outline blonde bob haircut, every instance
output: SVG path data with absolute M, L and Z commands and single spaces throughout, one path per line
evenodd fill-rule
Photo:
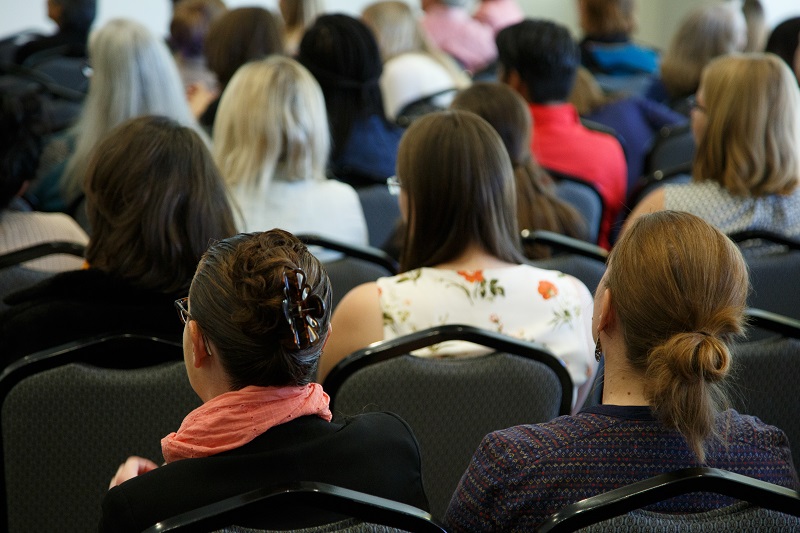
M 214 158 L 229 186 L 243 185 L 255 188 L 266 188 L 273 179 L 285 181 L 323 180 L 330 148 L 330 138 L 324 96 L 314 76 L 298 62 L 288 57 L 274 56 L 246 64 L 237 71 L 224 91 L 220 101 L 214 129 Z
M 581 15 L 581 28 L 587 36 L 610 36 L 620 34 L 628 36 L 636 29 L 635 10 L 635 0 L 579 0 L 579 8 Z
M 680 431 L 702 464 L 705 457 L 705 445 L 716 433 L 715 418 L 728 404 L 724 386 L 731 364 L 730 344 L 743 332 L 745 307 L 749 289 L 748 269 L 738 246 L 713 226 L 695 215 L 667 210 L 641 216 L 634 221 L 615 245 L 609 257 L 605 286 L 611 291 L 611 306 L 618 319 L 629 364 L 644 375 L 649 403 L 658 419 L 666 426 Z
M 730 53 L 742 51 L 746 45 L 747 37 L 746 20 L 737 2 L 724 2 L 700 7 L 690 12 L 682 22 L 672 40 L 670 46 L 662 58 L 661 73 L 662 80 L 672 98 L 679 98 L 691 95 L 697 90 L 703 68 L 713 58 Z
M 693 174 L 696 180 L 714 180 L 735 196 L 763 196 L 773 194 L 786 194 L 795 189 L 800 178 L 800 92 L 793 74 L 785 63 L 774 54 L 751 54 L 737 54 L 716 59 L 709 64 L 702 75 L 701 88 L 705 103 L 707 124 L 694 159 Z
M 182 83 L 173 58 L 163 40 L 154 35 L 140 23 L 125 19 L 115 19 L 108 22 L 91 35 L 88 46 L 89 58 L 94 71 L 81 114 L 72 131 L 76 138 L 75 150 L 66 165 L 61 181 L 61 189 L 68 203 L 81 193 L 91 152 L 96 144 L 113 128 L 131 118 L 148 115 L 165 116 L 194 129 L 207 141 L 206 135 L 202 133 L 189 108 Z
M 427 114 L 412 123 L 401 139 L 397 160 L 397 176 L 407 200 L 407 220 L 404 246 L 401 256 L 401 271 L 407 271 L 422 267 L 431 267 L 455 259 L 472 245 L 505 262 L 524 263 L 517 225 L 517 204 L 514 171 L 507 151 L 500 136 L 488 122 L 472 112 L 455 110 Z

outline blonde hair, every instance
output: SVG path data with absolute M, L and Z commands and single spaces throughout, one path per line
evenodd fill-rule
M 672 98 L 679 98 L 694 93 L 698 86 L 703 68 L 713 58 L 730 53 L 742 51 L 746 43 L 746 23 L 743 15 L 737 4 L 729 2 L 700 7 L 690 12 L 682 22 L 672 40 L 669 48 L 662 58 L 661 71 L 662 80 Z
M 727 375 L 731 361 L 729 346 L 735 336 L 742 334 L 749 283 L 747 267 L 738 247 L 717 229 L 697 216 L 685 212 L 662 211 L 637 218 L 615 245 L 610 255 L 606 284 L 612 295 L 612 306 L 619 321 L 630 365 L 645 375 L 648 401 L 656 416 L 667 427 L 678 429 L 702 463 L 705 459 L 705 443 L 716 434 L 715 417 L 728 404 L 722 382 Z
M 319 85 L 311 73 L 295 60 L 281 56 L 274 56 L 267 59 L 249 63 L 240 68 L 230 81 L 221 98 L 214 130 L 214 157 L 228 185 L 244 184 L 253 187 L 266 187 L 273 179 L 296 181 L 325 178 L 325 170 L 330 148 L 330 141 L 324 97 Z
M 696 180 L 715 180 L 733 194 L 740 196 L 759 196 L 790 193 L 796 187 L 800 178 L 800 92 L 793 74 L 781 59 L 771 54 L 737 54 L 719 58 L 711 62 L 702 74 L 701 89 L 704 99 L 707 122 L 704 135 L 699 141 L 694 161 L 693 174 Z
M 90 154 L 95 145 L 114 127 L 131 118 L 147 115 L 158 115 L 171 118 L 182 125 L 192 127 L 207 141 L 207 136 L 201 132 L 189 108 L 182 83 L 174 61 L 163 40 L 156 37 L 145 27 L 137 22 L 124 19 L 116 19 L 108 22 L 90 37 L 88 51 L 94 71 L 80 118 L 72 130 L 77 139 L 74 152 L 68 161 L 61 180 L 61 189 L 68 203 L 82 192 Z
M 420 53 L 429 55 L 442 65 L 454 79 L 458 88 L 469 87 L 470 79 L 452 58 L 448 56 L 429 40 L 407 2 L 389 0 L 372 3 L 363 10 L 361 17 L 363 22 L 371 29 L 374 34 L 384 63 L 394 57 L 407 53 Z
M 620 34 L 629 35 L 635 30 L 636 24 L 634 13 L 635 5 L 634 0 L 579 0 L 579 7 L 581 18 L 581 24 L 583 32 L 590 36 L 602 36 Z

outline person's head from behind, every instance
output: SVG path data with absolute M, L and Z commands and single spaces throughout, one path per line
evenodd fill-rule
M 182 56 L 188 58 L 203 57 L 205 39 L 211 24 L 214 20 L 225 12 L 226 6 L 222 0 L 181 0 L 175 7 L 170 25 L 170 45 L 173 50 Z
M 580 62 L 579 50 L 567 28 L 551 21 L 528 19 L 499 31 L 496 40 L 498 48 L 501 79 L 510 85 L 530 102 L 538 104 L 558 103 L 566 101 L 572 88 L 577 68 Z
M 93 70 L 88 92 L 77 127 L 78 133 L 75 151 L 67 165 L 62 180 L 62 188 L 71 198 L 79 194 L 85 177 L 89 154 L 99 140 L 114 127 L 131 118 L 147 115 L 161 115 L 170 117 L 185 125 L 194 124 L 194 119 L 188 106 L 183 86 L 173 58 L 163 40 L 154 35 L 140 23 L 125 19 L 113 19 L 91 34 L 89 42 L 89 57 Z
M 796 187 L 800 176 L 800 90 L 789 68 L 777 57 L 771 54 L 735 54 L 714 59 L 704 70 L 696 97 L 698 105 L 692 112 L 692 125 L 698 147 L 695 156 L 693 171 L 695 179 L 717 181 L 731 193 L 740 196 L 758 196 L 789 193 Z
M 259 7 L 244 7 L 227 11 L 212 23 L 206 38 L 205 47 L 206 58 L 209 69 L 216 74 L 220 86 L 225 87 L 239 67 L 249 61 L 264 58 L 273 54 L 283 53 L 283 27 L 278 17 L 266 9 Z
M 220 361 L 228 379 L 230 391 L 249 386 L 303 386 L 313 381 L 321 351 L 328 337 L 331 309 L 331 285 L 323 266 L 296 237 L 282 230 L 274 229 L 263 233 L 240 234 L 213 244 L 202 257 L 191 285 L 188 302 L 190 315 L 196 326 L 188 326 L 196 342 L 204 342 L 197 335 L 205 336 Z
M 743 331 L 744 313 L 749 287 L 747 266 L 737 246 L 721 232 L 700 218 L 689 213 L 662 211 L 637 218 L 616 243 L 609 257 L 607 271 L 597 291 L 593 335 L 599 337 L 598 324 L 605 324 L 607 336 L 618 336 L 624 345 L 628 366 L 644 380 L 643 387 L 651 408 L 662 423 L 681 432 L 702 463 L 704 456 L 704 444 L 714 433 L 714 417 L 726 404 L 723 383 L 731 363 L 729 344 Z
M 226 88 L 220 102 L 214 134 L 214 155 L 223 175 L 229 184 L 266 185 L 272 178 L 288 181 L 324 179 L 330 144 L 324 97 L 315 78 L 295 60 L 281 56 L 275 56 L 262 60 L 249 63 L 239 69 Z
M 794 72 L 799 84 L 800 84 L 800 17 L 796 17 L 784 21 L 775 27 L 767 40 L 766 51 L 778 55 Z
M 578 0 L 578 6 L 581 28 L 586 36 L 593 37 L 606 37 L 629 36 L 636 29 L 635 10 L 635 0 Z
M 97 5 L 97 0 L 47 0 L 48 15 L 62 30 L 87 32 L 94 21 L 96 15 Z
M 727 2 L 698 7 L 687 15 L 682 21 L 662 59 L 661 70 L 662 79 L 668 91 L 673 98 L 687 96 L 694 92 L 698 86 L 702 70 L 709 61 L 719 56 L 743 50 L 747 43 L 746 23 L 744 16 L 737 3 Z
M 503 261 L 518 263 L 523 261 L 517 229 L 515 178 L 508 154 L 499 135 L 486 121 L 472 113 L 464 111 L 449 111 L 429 114 L 415 121 L 403 135 L 398 151 L 397 176 L 401 186 L 401 210 L 406 222 L 405 239 L 400 268 L 405 271 L 421 267 L 438 265 L 457 258 L 472 246 Z
M 336 154 L 343 149 L 355 119 L 372 115 L 383 116 L 383 101 L 378 83 L 382 70 L 382 63 L 376 40 L 369 28 L 359 20 L 343 14 L 321 15 L 304 34 L 298 52 L 298 61 L 312 73 L 320 84 L 325 98 L 334 144 L 333 149 Z
M 93 230 L 86 251 L 86 259 L 91 266 L 127 281 L 137 288 L 168 293 L 187 287 L 197 263 L 211 240 L 225 238 L 235 233 L 233 218 L 222 180 L 204 142 L 195 131 L 166 118 L 148 116 L 131 120 L 114 129 L 98 144 L 91 157 L 86 180 L 86 211 Z
M 362 20 L 374 33 L 384 61 L 404 53 L 426 51 L 425 38 L 417 20 L 408 3 L 394 0 L 384 0 L 369 5 L 362 11 Z
M 42 107 L 38 96 L 29 93 L 19 96 L 0 94 L 0 214 L 22 190 L 25 184 L 35 178 L 42 147 L 42 136 L 36 126 L 42 117 Z

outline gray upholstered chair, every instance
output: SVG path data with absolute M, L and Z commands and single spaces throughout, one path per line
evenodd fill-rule
M 550 245 L 554 253 L 553 257 L 529 262 L 534 266 L 546 269 L 557 270 L 575 277 L 584 283 L 593 294 L 606 270 L 605 261 L 608 255 L 606 251 L 595 245 L 550 232 L 541 231 L 527 233 L 523 232 L 523 242 L 532 242 Z
M 358 194 L 367 225 L 370 246 L 381 248 L 385 246 L 394 233 L 401 216 L 397 197 L 392 195 L 385 184 L 377 184 L 357 189 Z
M 555 190 L 557 197 L 577 209 L 586 224 L 587 234 L 587 241 L 597 243 L 603 211 L 602 198 L 594 185 L 559 173 Z
M 569 375 L 560 360 L 542 346 L 517 340 L 507 336 L 467 326 L 452 325 L 428 329 L 410 335 L 373 344 L 347 357 L 330 372 L 323 385 L 332 398 L 331 406 L 336 419 L 368 411 L 390 411 L 399 415 L 410 425 L 420 444 L 423 480 L 433 516 L 442 517 L 454 491 L 482 438 L 489 432 L 520 424 L 545 422 L 570 411 L 573 387 Z M 484 356 L 460 358 L 433 358 L 408 355 L 412 351 L 448 340 L 463 340 L 489 347 L 494 352 Z
M 359 492 L 327 484 L 314 482 L 303 482 L 279 487 L 267 487 L 252 491 L 169 518 L 148 529 L 144 533 L 179 533 L 215 531 L 264 533 L 286 531 L 285 526 L 281 529 L 260 529 L 285 518 L 291 520 L 299 516 L 318 518 L 322 516 L 333 518 L 334 522 L 324 525 L 290 529 L 298 533 L 351 533 L 411 531 L 417 533 L 444 533 L 445 529 L 434 521 L 430 514 L 415 507 Z M 239 524 L 250 524 L 246 528 Z
M 795 491 L 738 474 L 711 468 L 690 468 L 657 476 L 586 499 L 568 506 L 551 516 L 537 531 L 541 533 L 559 533 L 576 531 L 617 533 L 646 531 L 694 533 L 744 531 L 800 531 L 800 495 Z M 729 506 L 706 512 L 686 514 L 670 514 L 645 511 L 641 508 L 673 497 L 694 492 L 709 492 L 727 496 L 743 501 Z
M 2 435 L 3 479 L 1 530 L 13 532 L 41 531 L 84 532 L 94 529 L 100 518 L 100 503 L 119 464 L 133 453 L 162 463 L 160 439 L 178 428 L 184 416 L 201 403 L 189 385 L 180 345 L 147 337 L 120 335 L 73 343 L 28 356 L 8 367 L 0 376 L 0 431 Z M 131 368 L 158 362 L 155 366 Z

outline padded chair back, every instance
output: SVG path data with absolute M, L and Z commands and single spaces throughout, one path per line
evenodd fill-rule
M 360 188 L 357 191 L 368 228 L 369 245 L 376 248 L 383 248 L 392 236 L 401 216 L 397 197 L 390 194 L 388 187 L 382 183 Z
M 800 322 L 750 309 L 747 315 L 753 325 L 763 330 L 774 331 L 773 337 L 733 345 L 730 396 L 733 407 L 740 412 L 756 416 L 764 422 L 780 428 L 787 434 L 791 446 L 794 464 L 800 471 L 800 404 L 796 390 L 800 377 Z
M 532 261 L 529 263 L 537 267 L 552 270 L 556 270 L 575 277 L 584 283 L 593 295 L 606 269 L 605 263 L 588 257 L 576 254 L 561 254 L 551 258 Z
M 539 533 L 556 533 L 577 531 L 630 532 L 646 531 L 705 532 L 738 531 L 797 531 L 800 526 L 800 496 L 796 491 L 734 473 L 712 468 L 689 468 L 654 477 L 589 498 L 568 506 L 554 514 L 539 527 Z M 696 492 L 710 492 L 738 499 L 744 502 L 707 512 L 687 514 L 670 514 L 641 511 L 643 507 L 678 496 Z
M 695 151 L 695 143 L 689 123 L 676 126 L 666 126 L 659 131 L 646 158 L 644 170 L 646 175 L 659 170 L 663 170 L 692 163 Z
M 82 244 L 71 242 L 53 241 L 34 245 L 0 255 L 0 270 L 49 255 L 60 254 L 70 255 L 78 257 L 83 257 L 85 248 Z
M 368 411 L 391 411 L 402 417 L 410 425 L 419 442 L 422 460 L 423 480 L 433 516 L 442 517 L 462 475 L 467 468 L 474 452 L 486 433 L 518 424 L 544 422 L 569 412 L 572 396 L 571 380 L 559 360 L 543 347 L 466 326 L 443 326 L 375 344 L 350 356 L 336 366 L 322 385 L 331 396 L 334 416 L 340 418 Z M 490 347 L 499 351 L 483 356 L 460 358 L 427 358 L 408 355 L 411 351 L 447 340 L 465 340 Z
M 660 170 L 658 170 L 640 178 L 638 182 L 630 192 L 626 211 L 629 212 L 643 199 L 652 192 L 666 184 L 679 184 L 691 182 L 691 163 Z
M 602 200 L 597 189 L 585 183 L 574 180 L 566 179 L 562 179 L 556 183 L 556 194 L 558 198 L 566 202 L 576 208 L 583 218 L 587 229 L 587 240 L 593 243 L 597 243 L 603 210 Z
M 361 284 L 374 281 L 381 277 L 386 277 L 394 275 L 391 271 L 382 266 L 366 260 L 350 257 L 346 257 L 335 261 L 324 264 L 333 288 L 332 305 L 334 310 L 345 295 L 352 289 Z
M 353 518 L 338 521 L 327 525 L 291 530 L 311 533 L 336 532 L 380 532 L 410 531 L 422 533 L 442 533 L 446 531 L 434 521 L 429 513 L 408 505 L 344 488 L 317 482 L 302 482 L 282 487 L 257 489 L 165 520 L 148 529 L 144 533 L 217 531 L 243 531 L 239 524 L 253 524 L 276 523 L 275 518 L 291 520 L 297 516 L 318 518 L 323 513 Z M 246 532 L 266 532 L 274 530 L 254 529 L 247 527 Z
M 100 521 L 100 503 L 117 466 L 133 453 L 161 463 L 160 439 L 178 428 L 184 416 L 202 403 L 188 384 L 180 346 L 155 339 L 128 336 L 128 342 L 116 337 L 87 344 L 88 359 L 94 360 L 105 347 L 105 360 L 120 359 L 120 363 L 129 366 L 140 360 L 148 362 L 169 357 L 173 362 L 142 368 L 105 368 L 79 362 L 82 350 L 76 344 L 30 356 L 8 367 L 0 377 L 0 418 L 7 527 L 4 519 L 0 528 L 12 532 L 43 531 L 84 532 L 93 528 Z

